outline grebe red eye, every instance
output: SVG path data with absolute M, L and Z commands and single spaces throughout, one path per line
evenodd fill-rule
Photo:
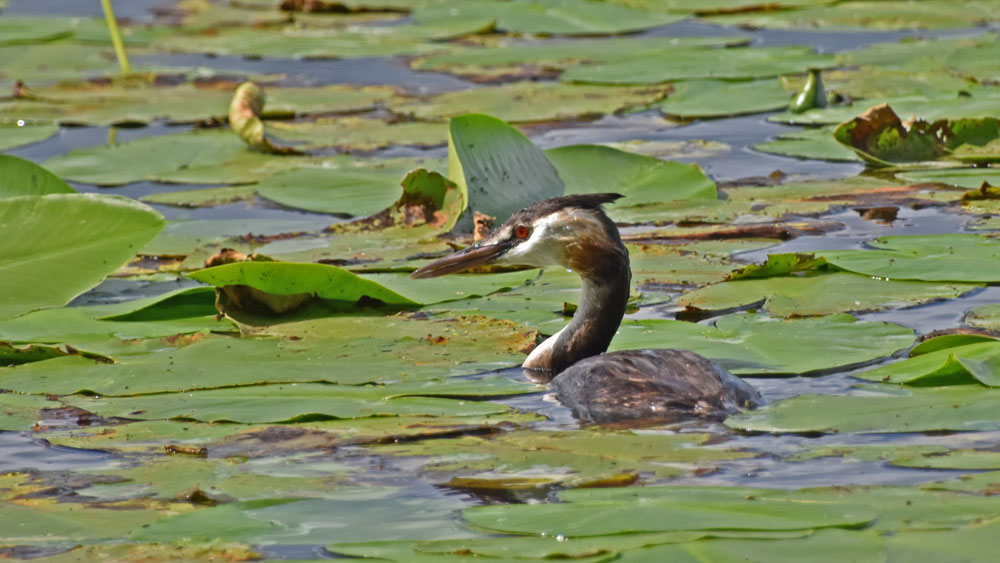
M 521 239 L 527 239 L 531 232 L 530 228 L 524 225 L 519 225 L 514 228 L 514 234 L 516 238 Z

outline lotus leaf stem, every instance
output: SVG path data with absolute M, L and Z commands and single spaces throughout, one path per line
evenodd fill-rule
M 122 37 L 114 13 L 111 0 L 101 0 L 102 6 L 113 45 L 122 73 L 126 75 L 130 73 L 130 66 Z

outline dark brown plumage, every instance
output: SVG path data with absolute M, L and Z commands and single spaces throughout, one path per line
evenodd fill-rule
M 539 345 L 525 360 L 523 367 L 547 380 L 561 402 L 573 410 L 576 417 L 595 422 L 630 420 L 675 420 L 686 417 L 721 418 L 736 411 L 758 405 L 761 397 L 751 386 L 693 351 L 662 349 L 627 351 L 604 354 L 624 317 L 629 294 L 631 274 L 628 253 L 613 222 L 602 210 L 601 205 L 621 198 L 619 194 L 605 193 L 564 196 L 535 203 L 514 214 L 485 240 L 415 271 L 413 278 L 434 277 L 489 263 L 501 263 L 537 266 L 560 265 L 576 271 L 583 281 L 580 302 L 572 320 L 565 328 Z

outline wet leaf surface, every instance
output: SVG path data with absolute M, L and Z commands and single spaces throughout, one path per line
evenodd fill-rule
M 0 317 L 10 317 L 39 308 L 62 305 L 80 293 L 92 287 L 132 256 L 159 232 L 163 225 L 163 218 L 149 207 L 129 199 L 107 196 L 56 193 L 42 196 L 22 196 L 0 200 L 0 254 L 0 272 Z

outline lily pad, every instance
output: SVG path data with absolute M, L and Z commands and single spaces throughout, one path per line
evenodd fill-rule
M 612 84 L 626 85 L 633 84 L 657 84 L 675 80 L 706 79 L 753 79 L 775 77 L 784 74 L 804 72 L 809 68 L 827 68 L 835 65 L 832 55 L 815 54 L 809 47 L 782 46 L 778 47 L 738 47 L 726 49 L 690 49 L 685 52 L 672 53 L 666 59 L 660 54 L 626 57 L 614 62 L 572 67 L 560 76 L 560 80 L 566 82 Z
M 402 415 L 449 416 L 480 416 L 507 411 L 507 407 L 492 403 L 442 398 L 450 397 L 513 394 L 535 391 L 535 387 L 500 378 L 495 380 L 457 381 L 457 386 L 450 383 L 422 383 L 418 385 L 353 386 L 307 383 L 284 385 L 265 385 L 127 398 L 66 398 L 67 403 L 100 415 L 143 420 L 172 419 L 196 420 L 204 422 L 229 422 L 256 423 L 355 418 Z
M 918 2 L 900 1 L 888 1 L 868 2 L 855 0 L 835 3 L 830 5 L 791 10 L 765 10 L 709 16 L 704 19 L 723 25 L 739 25 L 760 28 L 792 29 L 799 28 L 868 28 L 885 30 L 906 29 L 923 29 L 962 28 L 979 25 L 983 22 L 991 20 L 994 16 L 992 4 L 988 1 L 970 0 L 930 0 Z
M 667 56 L 675 49 L 693 47 L 721 47 L 738 45 L 748 42 L 747 37 L 641 37 L 632 36 L 620 38 L 582 39 L 561 41 L 547 40 L 542 49 L 538 44 L 515 41 L 502 42 L 494 46 L 472 47 L 452 47 L 447 52 L 415 58 L 410 64 L 412 68 L 419 70 L 431 70 L 484 79 L 520 76 L 544 76 L 583 63 L 610 62 L 626 56 L 634 56 L 641 53 L 661 53 Z
M 0 265 L 3 274 L 0 279 L 0 317 L 10 317 L 39 308 L 61 305 L 96 284 L 134 254 L 163 228 L 163 219 L 157 212 L 135 201 L 117 197 L 59 193 L 40 196 L 23 196 L 0 200 L 0 224 L 8 236 L 1 236 Z
M 295 168 L 317 160 L 300 157 L 286 157 L 249 151 L 244 143 L 228 130 L 203 130 L 190 133 L 148 137 L 121 144 L 73 150 L 44 162 L 44 166 L 62 178 L 79 182 L 108 186 L 120 185 L 146 180 L 225 184 L 251 183 L 270 176 L 279 171 Z
M 855 376 L 864 379 L 918 386 L 943 386 L 979 383 L 988 387 L 1000 387 L 1000 378 L 997 374 L 1000 369 L 1000 341 L 989 340 L 977 343 L 946 347 L 912 357 L 896 363 L 859 373 Z M 931 344 L 930 340 L 923 344 Z
M 505 121 L 516 123 L 577 119 L 581 117 L 609 114 L 636 108 L 645 108 L 663 98 L 668 91 L 662 87 L 644 87 L 626 88 L 564 84 L 552 82 L 522 81 L 508 84 L 447 92 L 421 98 L 398 96 L 389 101 L 389 109 L 395 113 L 420 120 L 438 121 L 468 113 L 487 113 Z
M 896 177 L 909 183 L 936 183 L 971 189 L 979 188 L 984 182 L 993 185 L 1000 185 L 1000 170 L 996 169 L 976 167 L 978 168 L 952 168 L 936 170 L 917 170 L 898 173 Z
M 851 105 L 813 109 L 798 113 L 788 112 L 771 115 L 768 119 L 773 122 L 806 125 L 820 125 L 837 124 L 852 120 L 864 109 L 879 104 L 889 104 L 897 114 L 905 116 L 916 115 L 925 120 L 990 118 L 996 115 L 1000 109 L 1000 97 L 994 92 L 980 92 L 970 97 L 957 95 L 943 96 L 931 96 L 913 95 L 900 97 L 878 98 L 856 102 Z
M 1000 280 L 1000 266 L 993 267 L 994 262 L 990 257 L 1000 253 L 1000 242 L 993 238 L 983 236 L 963 234 L 944 234 L 882 237 L 866 243 L 873 250 L 856 250 L 822 251 L 816 253 L 838 268 L 887 280 L 918 280 L 923 281 L 985 283 Z
M 482 318 L 451 318 L 433 321 L 378 316 L 356 317 L 336 316 L 270 326 L 264 333 L 282 338 L 235 338 L 213 335 L 159 345 L 154 352 L 119 358 L 119 364 L 102 364 L 72 356 L 17 366 L 0 374 L 0 388 L 31 393 L 69 394 L 90 391 L 101 396 L 131 395 L 271 383 L 324 382 L 351 385 L 437 379 L 447 376 L 465 375 L 519 364 L 525 356 L 521 350 L 535 344 L 536 332 L 514 322 Z
M 147 124 L 159 118 L 175 124 L 214 120 L 221 121 L 226 118 L 230 101 L 238 84 L 225 81 L 207 81 L 203 84 L 184 83 L 170 86 L 150 86 L 143 84 L 138 87 L 127 88 L 115 84 L 59 85 L 33 90 L 34 98 L 0 102 L 0 114 L 10 119 L 50 119 L 64 123 L 89 125 L 130 124 Z M 341 85 L 310 88 L 298 87 L 267 87 L 268 105 L 262 114 L 263 118 L 286 118 L 301 114 L 313 114 L 362 111 L 374 108 L 375 104 L 392 96 L 392 89 L 377 86 L 349 87 Z
M 757 314 L 733 314 L 718 318 L 714 326 L 659 319 L 633 321 L 625 320 L 611 344 L 611 350 L 646 348 L 675 348 L 691 350 L 714 360 L 734 373 L 754 376 L 804 374 L 859 364 L 889 355 L 912 344 L 914 339 L 912 331 L 899 325 L 877 322 L 862 322 L 847 314 L 810 318 L 779 320 Z
M 463 2 L 459 5 L 420 10 L 415 13 L 416 22 L 431 23 L 470 20 L 493 19 L 497 29 L 508 32 L 541 35 L 592 35 L 628 33 L 680 21 L 685 16 L 653 14 L 610 3 L 596 3 L 583 0 L 537 0 L 501 3 L 472 0 Z
M 398 199 L 401 192 L 398 181 L 406 171 L 393 166 L 385 166 L 380 169 L 363 170 L 328 167 L 305 167 L 278 173 L 257 183 L 254 189 L 260 196 L 285 206 L 315 212 L 354 216 L 368 216 L 386 208 Z
M 794 317 L 849 312 L 872 311 L 917 305 L 937 300 L 954 298 L 981 286 L 962 284 L 939 284 L 911 281 L 874 280 L 870 277 L 847 273 L 813 274 L 730 281 L 705 287 L 683 295 L 677 304 L 704 310 L 721 310 L 751 306 L 762 302 L 761 309 L 776 317 Z
M 20 196 L 37 196 L 49 194 L 55 194 L 76 193 L 74 189 L 44 168 L 30 161 L 18 157 L 7 155 L 0 155 L 0 200 Z
M 1000 390 L 984 389 L 981 385 L 957 385 L 945 387 L 893 389 L 882 392 L 870 391 L 863 395 L 802 395 L 766 406 L 749 413 L 744 413 L 730 417 L 725 423 L 729 427 L 746 431 L 779 432 L 867 433 L 995 430 L 1000 428 Z
M 366 25 L 328 26 L 271 26 L 260 28 L 249 26 L 228 26 L 220 28 L 208 28 L 199 32 L 175 34 L 156 42 L 154 46 L 159 49 L 175 52 L 254 57 L 299 58 L 338 58 L 383 57 L 406 54 L 420 54 L 441 50 L 441 44 L 433 41 L 477 34 L 488 31 L 493 27 L 493 17 L 478 15 L 473 17 L 448 19 L 440 18 L 425 24 L 406 24 L 391 26 Z
M 766 500 L 749 496 L 744 490 L 721 488 L 699 500 L 684 494 L 645 499 L 641 502 L 577 501 L 558 504 L 515 505 L 473 507 L 464 512 L 465 518 L 475 526 L 498 532 L 566 537 L 570 538 L 642 532 L 712 530 L 758 530 L 762 531 L 797 530 L 828 527 L 853 527 L 865 525 L 875 519 L 875 513 L 862 504 L 814 503 L 797 502 L 792 499 Z
M 442 123 L 404 122 L 388 123 L 382 120 L 348 116 L 334 118 L 321 118 L 314 121 L 296 122 L 291 123 L 277 122 L 268 124 L 271 133 L 283 140 L 305 144 L 300 147 L 310 149 L 332 147 L 345 151 L 371 151 L 391 146 L 414 146 L 424 148 L 447 145 L 447 127 Z
M 305 293 L 329 300 L 355 302 L 363 298 L 375 299 L 392 306 L 408 307 L 417 305 L 417 303 L 370 280 L 366 280 L 338 267 L 320 264 L 262 261 L 248 261 L 228 264 L 194 272 L 188 275 L 193 279 L 219 287 L 238 285 L 246 285 L 270 294 L 287 295 Z
M 681 200 L 717 200 L 715 184 L 697 165 L 666 161 L 597 145 L 574 145 L 549 150 L 545 153 L 554 166 L 565 185 L 567 194 L 610 192 L 622 193 L 627 198 L 620 203 L 630 206 Z
M 380 447 L 375 451 L 400 456 L 428 456 L 422 463 L 422 469 L 452 475 L 449 485 L 486 489 L 522 489 L 557 483 L 569 486 L 595 486 L 601 482 L 630 481 L 638 479 L 640 474 L 651 474 L 656 477 L 676 476 L 685 472 L 678 466 L 693 467 L 728 459 L 734 459 L 753 456 L 749 453 L 693 447 L 709 437 L 700 434 L 670 435 L 594 430 L 580 432 L 547 432 L 533 431 L 511 432 L 484 438 L 470 436 L 449 440 L 438 440 Z
M 754 145 L 754 149 L 762 152 L 800 158 L 825 160 L 841 162 L 859 162 L 860 158 L 850 149 L 841 144 L 834 138 L 833 127 L 822 127 L 818 128 L 811 128 L 779 135 L 775 140 Z
M 688 118 L 718 117 L 758 113 L 780 109 L 787 107 L 791 94 L 784 89 L 780 81 L 773 79 L 734 82 L 713 80 L 691 80 L 677 83 L 669 97 L 658 105 L 661 112 L 669 116 Z
M 516 129 L 494 117 L 480 114 L 472 114 L 452 119 L 449 126 L 449 178 L 457 184 L 464 199 L 466 211 L 458 227 L 470 231 L 472 227 L 472 213 L 476 211 L 492 216 L 502 221 L 529 203 L 564 194 L 564 185 L 555 168 L 543 151 Z
M 837 141 L 852 149 L 867 163 L 882 166 L 894 164 L 948 159 L 987 162 L 1000 158 L 1000 121 L 994 118 L 941 120 L 931 123 L 921 120 L 911 120 L 904 124 L 887 104 L 870 108 L 863 114 L 851 121 L 839 125 L 834 131 L 834 136 Z
M 5 150 L 46 140 L 56 134 L 59 129 L 56 124 L 49 122 L 42 122 L 31 120 L 0 118 L 0 150 Z

